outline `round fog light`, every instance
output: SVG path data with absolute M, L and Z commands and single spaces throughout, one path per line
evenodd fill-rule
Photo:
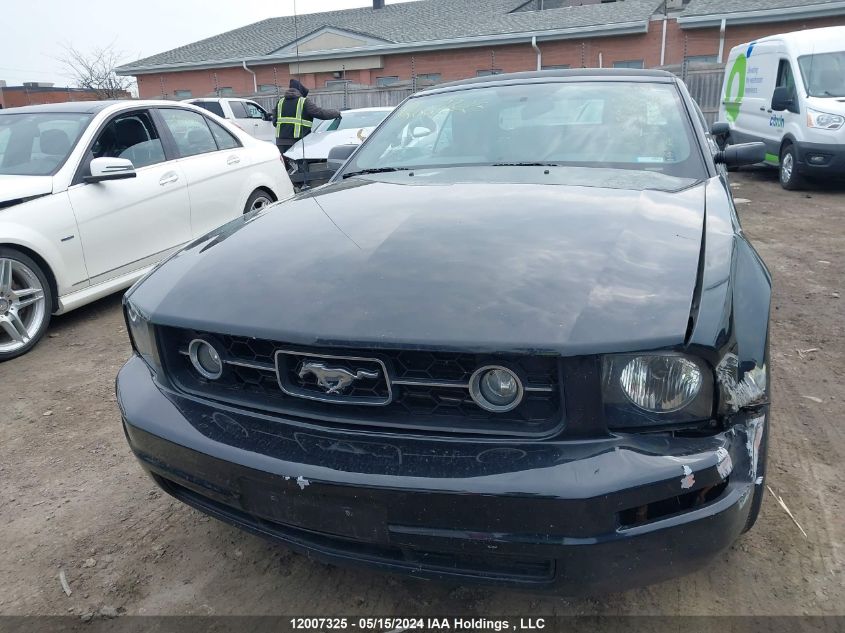
M 495 412 L 506 412 L 512 410 L 520 404 L 523 396 L 523 385 L 515 373 L 509 369 L 499 366 L 487 366 L 479 369 L 471 376 L 469 388 L 471 396 L 477 405 L 488 411 Z
M 219 379 L 223 372 L 223 364 L 219 354 L 212 344 L 207 341 L 200 339 L 194 339 L 189 346 L 189 356 L 192 364 L 196 371 L 206 378 L 212 380 Z

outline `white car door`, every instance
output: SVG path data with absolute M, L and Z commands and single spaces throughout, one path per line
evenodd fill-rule
M 197 112 L 179 108 L 160 107 L 158 111 L 173 138 L 177 150 L 181 158 L 177 162 L 187 181 L 190 199 L 191 234 L 195 237 L 200 236 L 242 214 L 244 170 L 250 167 L 249 153 L 236 138 L 216 122 Z
M 94 284 L 140 269 L 158 261 L 190 239 L 190 211 L 186 180 L 173 156 L 166 153 L 159 132 L 149 110 L 134 110 L 116 115 L 101 129 L 83 160 L 78 175 L 67 192 L 76 217 L 90 281 Z M 137 177 L 87 184 L 81 179 L 90 173 L 90 160 L 101 157 L 117 157 L 132 160 Z
M 230 99 L 227 102 L 234 118 L 234 123 L 240 128 L 254 137 L 262 140 L 274 142 L 275 140 L 274 130 L 271 122 L 265 120 L 266 112 L 256 103 L 247 101 Z
M 256 132 L 252 135 L 261 140 L 275 143 L 275 129 L 272 122 L 270 114 L 258 104 L 251 101 L 246 101 L 245 106 L 249 117 L 253 122 Z

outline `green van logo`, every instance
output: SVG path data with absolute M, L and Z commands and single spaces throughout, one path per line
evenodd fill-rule
M 747 67 L 747 59 L 750 55 L 754 46 L 752 43 L 744 55 L 740 55 L 736 58 L 728 76 L 725 89 L 724 101 L 727 120 L 732 123 L 739 117 L 740 107 L 745 94 Z

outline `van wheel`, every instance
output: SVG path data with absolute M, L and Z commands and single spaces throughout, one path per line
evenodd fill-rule
M 0 247 L 0 362 L 6 361 L 26 353 L 37 344 L 46 331 L 50 322 L 53 299 L 51 288 L 46 276 L 36 262 L 17 250 Z
M 258 211 L 271 204 L 275 201 L 270 193 L 265 189 L 258 189 L 252 193 L 247 202 L 244 209 L 244 214 L 254 211 Z
M 801 189 L 804 183 L 803 179 L 798 173 L 797 157 L 794 147 L 791 143 L 787 143 L 782 147 L 780 156 L 779 177 L 782 187 L 787 190 L 796 190 Z

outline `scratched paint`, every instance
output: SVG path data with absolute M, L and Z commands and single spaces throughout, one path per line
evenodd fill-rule
M 738 380 L 739 370 L 739 360 L 735 354 L 730 353 L 725 356 L 715 369 L 728 406 L 733 411 L 762 402 L 766 396 L 767 374 L 767 369 L 765 365 L 755 367 L 745 372 L 742 380 Z
M 746 427 L 746 447 L 749 457 L 749 472 L 752 479 L 756 480 L 760 447 L 762 439 L 765 421 L 765 415 L 761 415 L 748 420 Z
M 302 490 L 303 490 L 310 485 L 310 481 L 303 477 L 304 476 L 301 476 L 297 477 L 296 482 Z
M 719 447 L 716 452 L 717 460 L 717 471 L 722 479 L 726 479 L 733 470 L 733 465 L 729 452 L 723 447 Z
M 693 472 L 688 465 L 683 465 L 684 476 L 681 480 L 681 489 L 690 489 L 695 483 L 695 478 Z

